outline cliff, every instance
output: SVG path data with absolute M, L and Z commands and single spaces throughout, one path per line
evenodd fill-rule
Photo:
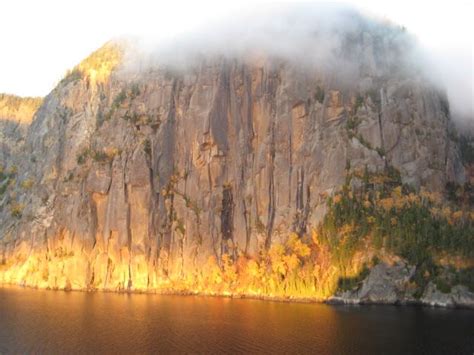
M 42 98 L 24 98 L 12 95 L 4 94 L 0 94 L 0 164 L 5 165 L 12 155 L 15 155 L 17 151 L 21 150 L 27 130 L 28 125 L 30 124 L 34 114 L 42 103 Z
M 349 61 L 364 58 L 349 80 L 342 80 L 337 72 L 309 69 L 295 62 L 263 54 L 252 57 L 207 56 L 179 70 L 162 65 L 125 67 L 127 46 L 110 42 L 72 70 L 42 102 L 27 130 L 24 147 L 3 165 L 17 168 L 2 178 L 9 181 L 0 202 L 0 281 L 42 288 L 198 292 L 205 293 L 259 295 L 324 299 L 336 293 L 339 278 L 357 273 L 377 253 L 361 241 L 345 267 L 333 262 L 331 249 L 317 236 L 329 208 L 327 200 L 347 184 L 348 173 L 366 171 L 372 176 L 396 171 L 403 185 L 444 196 L 446 184 L 464 185 L 465 175 L 446 97 L 418 72 L 401 70 L 393 59 L 401 51 L 394 37 L 362 30 L 350 42 L 351 48 L 338 54 Z M 386 263 L 396 265 L 405 261 L 384 247 L 378 255 Z M 472 254 L 461 254 L 455 267 L 469 267 Z M 353 190 L 359 188 L 356 179 L 351 180 Z

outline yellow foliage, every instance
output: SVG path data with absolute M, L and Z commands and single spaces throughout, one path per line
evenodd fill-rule
M 388 179 L 385 175 L 375 175 L 371 177 L 370 180 L 373 184 L 381 185 L 385 183 Z
M 394 202 L 392 198 L 383 198 L 385 199 L 381 199 L 379 202 L 383 209 L 387 210 L 385 211 L 390 211 L 394 206 Z
M 291 255 L 286 255 L 283 257 L 284 261 L 285 265 L 286 264 L 289 271 L 294 271 L 298 268 L 299 264 L 299 260 L 297 255 L 295 254 L 289 254 Z
M 401 186 L 397 186 L 397 187 L 393 189 L 392 194 L 394 198 L 401 198 L 402 196 L 402 188 Z
M 354 230 L 354 226 L 346 223 L 342 226 L 340 231 L 341 235 L 346 236 L 351 234 Z
M 451 211 L 450 207 L 445 207 L 444 209 L 443 207 L 441 214 L 442 212 L 442 214 L 445 218 L 450 219 L 451 215 Z
M 260 269 L 258 264 L 255 260 L 251 260 L 247 263 L 246 272 L 247 274 L 253 278 L 258 278 L 260 275 Z
M 423 199 L 429 202 L 436 204 L 440 204 L 442 201 L 442 196 L 437 192 L 431 192 L 426 190 L 426 188 L 422 187 L 420 190 L 419 196 Z
M 316 246 L 320 246 L 320 237 L 318 233 L 314 228 L 311 232 L 311 237 L 313 242 Z
M 27 179 L 23 181 L 22 180 L 21 187 L 24 189 L 31 189 L 34 184 L 34 181 L 31 179 Z
M 25 207 L 24 204 L 23 204 L 15 202 L 11 204 L 10 208 L 10 212 L 12 216 L 17 217 L 21 217 L 22 214 Z
M 310 248 L 304 243 L 301 240 L 295 233 L 292 233 L 289 238 L 287 242 L 287 246 L 298 256 L 301 257 L 305 257 L 310 255 Z
M 27 124 L 31 122 L 36 112 L 43 102 L 43 98 L 29 97 L 21 97 L 13 95 L 5 94 L 0 94 L 0 117 L 2 117 L 2 120 L 15 121 Z M 0 171 L 3 172 L 3 167 Z
M 456 221 L 460 220 L 463 216 L 463 211 L 459 210 L 457 211 L 456 211 L 452 214 L 452 218 Z
M 78 65 L 76 68 L 84 77 L 88 78 L 89 82 L 93 85 L 106 82 L 114 69 L 121 63 L 123 55 L 123 47 L 117 43 L 109 42 L 92 54 Z
M 229 295 L 267 295 L 279 297 L 300 297 L 323 298 L 332 295 L 337 287 L 338 279 L 342 274 L 339 268 L 332 264 L 331 252 L 328 245 L 320 240 L 317 232 L 313 229 L 311 249 L 295 234 L 290 235 L 285 245 L 274 244 L 267 253 L 263 252 L 256 258 L 248 259 L 242 252 L 236 261 L 228 254 L 224 254 L 218 259 L 214 255 L 209 257 L 203 268 L 190 272 L 186 272 L 179 277 L 157 274 L 154 265 L 147 265 L 145 259 L 135 258 L 131 263 L 126 256 L 124 260 L 112 260 L 113 266 L 108 272 L 109 257 L 104 253 L 104 259 L 97 259 L 94 266 L 95 279 L 92 287 L 103 288 L 106 282 L 108 289 L 123 290 L 127 288 L 129 269 L 130 264 L 133 277 L 132 290 L 190 291 L 195 293 Z M 53 261 L 43 264 L 29 259 L 27 251 L 16 253 L 19 257 L 14 261 L 18 268 L 3 267 L 0 271 L 0 281 L 28 284 L 40 287 L 67 288 L 79 289 L 88 282 L 79 278 L 79 274 L 74 276 L 76 281 L 68 279 L 78 261 L 80 253 L 74 253 L 67 243 L 55 247 L 54 253 L 49 256 Z M 82 266 L 77 270 L 83 270 Z
M 220 284 L 222 281 L 222 274 L 220 269 L 217 263 L 215 256 L 210 256 L 207 263 L 206 268 L 206 272 L 209 276 L 209 282 L 212 284 Z
M 419 204 L 420 202 L 420 197 L 417 195 L 413 193 L 410 193 L 409 195 L 405 197 L 409 203 L 414 204 Z
M 105 149 L 104 147 L 104 152 L 107 156 L 109 159 L 113 159 L 113 158 L 121 153 L 119 149 L 115 147 L 106 147 Z
M 222 256 L 222 260 L 224 271 L 223 275 L 226 282 L 231 283 L 237 281 L 237 268 L 236 266 L 233 262 L 229 254 L 223 254 Z
M 284 256 L 285 252 L 284 247 L 280 244 L 274 244 L 270 249 L 268 254 L 270 259 L 272 270 L 274 272 L 278 274 L 285 275 L 287 270 L 286 269 L 286 265 L 284 260 Z

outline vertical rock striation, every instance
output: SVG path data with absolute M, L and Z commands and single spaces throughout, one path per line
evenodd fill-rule
M 147 290 L 159 288 L 170 280 L 199 274 L 210 257 L 253 255 L 275 243 L 284 242 L 291 231 L 303 236 L 320 222 L 326 210 L 326 199 L 344 183 L 346 166 L 380 172 L 389 165 L 399 169 L 404 182 L 440 192 L 448 181 L 462 182 L 464 178 L 456 144 L 450 139 L 451 126 L 446 98 L 419 75 L 404 74 L 393 66 L 392 42 L 364 31 L 345 56 L 366 58 L 356 72 L 356 79 L 348 83 L 332 72 L 312 70 L 291 61 L 265 56 L 258 59 L 218 57 L 204 58 L 180 71 L 158 66 L 139 70 L 120 70 L 123 51 L 120 46 L 110 43 L 91 56 L 67 76 L 44 100 L 27 132 L 15 183 L 8 188 L 0 205 L 0 281 L 42 287 L 82 289 Z M 13 216 L 11 204 L 22 207 Z M 34 182 L 27 190 L 22 184 L 26 180 Z

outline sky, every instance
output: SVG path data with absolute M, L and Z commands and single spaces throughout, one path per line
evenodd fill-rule
M 1 41 L 0 64 L 0 91 L 25 96 L 44 96 L 51 90 L 67 71 L 108 40 L 125 35 L 152 36 L 155 41 L 167 41 L 223 18 L 231 18 L 239 14 L 251 12 L 266 4 L 275 2 L 262 0 L 218 1 L 204 0 L 198 1 L 106 0 L 3 0 L 0 6 L 0 37 Z M 339 2 L 356 8 L 367 14 L 388 19 L 402 26 L 417 37 L 424 50 L 431 54 L 433 65 L 446 87 L 452 103 L 467 115 L 472 115 L 474 73 L 473 48 L 473 25 L 474 1 L 451 0 L 447 1 L 400 0 L 394 1 L 361 0 Z

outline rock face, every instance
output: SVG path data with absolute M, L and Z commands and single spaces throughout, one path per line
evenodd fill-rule
M 343 184 L 347 163 L 353 168 L 381 170 L 388 164 L 400 170 L 403 182 L 440 192 L 448 181 L 463 182 L 464 176 L 457 147 L 450 137 L 451 126 L 446 98 L 420 76 L 398 72 L 391 59 L 396 46 L 390 39 L 364 32 L 347 56 L 367 58 L 356 71 L 357 79 L 348 84 L 340 81 L 333 73 L 309 71 L 296 63 L 263 56 L 257 60 L 245 58 L 205 58 L 179 72 L 158 66 L 130 71 L 120 67 L 123 49 L 113 44 L 106 45 L 63 80 L 44 100 L 28 130 L 24 149 L 14 159 L 18 169 L 16 181 L 6 192 L 0 206 L 0 260 L 3 264 L 0 281 L 43 287 L 83 289 L 142 290 L 155 289 L 168 279 L 181 277 L 198 272 L 211 255 L 220 260 L 222 255 L 255 254 L 261 249 L 282 241 L 293 231 L 301 236 L 317 225 L 324 214 L 326 198 Z M 389 275 L 391 271 L 379 266 L 371 275 L 357 297 L 373 301 L 393 300 L 398 296 L 395 283 L 411 274 L 407 269 L 387 282 L 379 273 Z M 25 188 L 23 181 L 33 181 L 32 186 Z
M 407 286 L 411 278 L 414 274 L 415 268 L 402 264 L 395 265 L 391 267 L 383 263 L 374 266 L 368 276 L 363 282 L 360 288 L 354 291 L 347 291 L 330 299 L 334 302 L 351 303 L 382 303 L 393 304 L 405 299 L 405 295 L 407 293 Z
M 42 98 L 22 98 L 11 95 L 0 94 L 0 163 L 2 166 L 6 166 L 8 162 L 13 161 L 12 156 L 16 156 L 21 149 L 22 148 L 29 124 L 30 124 L 34 114 L 42 103 Z
M 454 287 L 449 293 L 444 293 L 438 290 L 434 284 L 430 283 L 423 296 L 421 302 L 426 305 L 444 307 L 455 307 L 459 306 L 463 307 L 474 308 L 474 293 L 469 291 L 465 286 L 458 285 Z
M 432 282 L 429 283 L 421 297 L 415 297 L 411 279 L 414 275 L 416 267 L 411 267 L 403 263 L 401 263 L 390 266 L 384 263 L 381 263 L 372 268 L 368 276 L 359 287 L 353 290 L 342 292 L 329 299 L 329 303 L 358 304 L 412 304 L 417 303 L 431 306 L 446 307 L 461 307 L 474 308 L 474 293 L 469 291 L 467 287 L 460 285 L 453 286 L 451 290 L 444 292 L 438 290 L 436 285 Z

